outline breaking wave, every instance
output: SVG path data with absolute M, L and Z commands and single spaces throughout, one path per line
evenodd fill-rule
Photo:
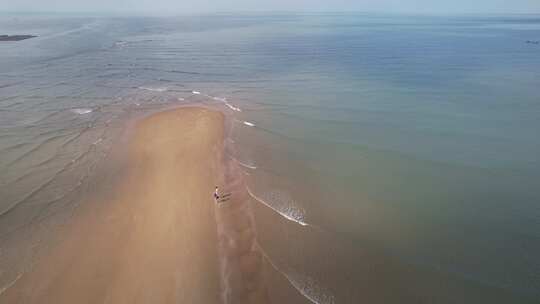
M 216 97 L 212 97 L 213 100 L 220 101 L 222 102 L 230 109 L 237 112 L 242 112 L 242 110 L 238 107 L 236 107 L 229 103 L 226 98 Z
M 237 163 L 242 166 L 253 170 L 257 169 L 257 166 L 245 163 L 232 156 L 229 155 L 230 158 Z
M 137 89 L 150 91 L 155 92 L 164 92 L 168 91 L 168 88 L 166 87 L 150 87 L 140 86 L 142 87 L 137 87 L 139 88 Z
M 309 276 L 301 273 L 289 267 L 285 269 L 281 268 L 275 263 L 261 246 L 257 242 L 257 247 L 267 262 L 279 273 L 285 277 L 294 288 L 308 300 L 315 304 L 335 304 L 335 296 L 325 288 L 320 285 L 316 280 Z
M 77 109 L 73 109 L 70 111 L 76 114 L 83 115 L 88 114 L 94 111 L 92 110 L 94 109 L 86 108 L 75 108 Z
M 285 192 L 279 191 L 271 191 L 264 194 L 265 198 L 260 197 L 254 194 L 248 186 L 246 186 L 247 191 L 252 198 L 268 207 L 272 210 L 288 220 L 295 222 L 303 226 L 312 226 L 305 221 L 305 210 L 295 205 L 294 201 Z M 266 201 L 278 202 L 276 204 L 271 204 Z

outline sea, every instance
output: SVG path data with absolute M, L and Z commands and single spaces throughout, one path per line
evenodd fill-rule
M 31 34 L 39 37 L 16 42 L 0 42 L 0 293 L 14 284 L 48 248 L 84 198 L 104 187 L 98 178 L 115 168 L 104 164 L 128 121 L 139 114 L 182 105 L 195 104 L 221 108 L 231 122 L 226 141 L 226 157 L 241 167 L 252 202 L 259 246 L 265 257 L 267 290 L 273 303 L 540 303 L 540 44 L 540 15 L 479 15 L 445 16 L 350 13 L 289 13 L 263 14 L 217 14 L 164 17 L 58 14 L 0 14 L 0 34 Z

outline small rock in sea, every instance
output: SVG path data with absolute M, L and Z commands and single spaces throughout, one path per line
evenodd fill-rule
M 34 35 L 0 35 L 0 41 L 19 41 L 23 40 L 38 37 Z

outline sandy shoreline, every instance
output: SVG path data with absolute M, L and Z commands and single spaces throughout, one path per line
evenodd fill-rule
M 127 169 L 114 189 L 110 198 L 94 205 L 90 202 L 76 214 L 69 227 L 69 232 L 60 244 L 0 296 L 0 303 L 220 303 L 220 280 L 217 249 L 217 231 L 214 213 L 214 202 L 211 195 L 215 184 L 219 182 L 224 126 L 224 118 L 221 113 L 199 108 L 183 108 L 155 114 L 138 123 L 127 148 Z
M 34 267 L 0 292 L 0 303 L 43 303 L 47 304 L 98 303 L 196 303 L 204 304 L 285 303 L 352 303 L 359 299 L 380 303 L 418 302 L 422 298 L 438 299 L 443 303 L 454 298 L 488 300 L 494 303 L 511 302 L 512 297 L 503 291 L 477 286 L 432 272 L 422 272 L 372 251 L 336 241 L 333 234 L 309 229 L 288 220 L 262 205 L 253 206 L 240 169 L 234 162 L 224 160 L 225 117 L 222 113 L 203 108 L 187 107 L 157 113 L 138 121 L 128 134 L 126 143 L 121 143 L 111 161 L 116 164 L 108 173 L 116 176 L 104 179 L 97 188 L 104 191 L 88 198 L 66 225 L 61 242 L 52 246 L 50 252 L 36 262 Z M 330 274 L 321 284 L 291 267 L 272 263 L 272 256 L 275 260 L 292 260 L 296 268 L 307 269 L 314 265 Z M 215 185 L 232 194 L 227 201 L 216 205 L 212 196 Z M 297 262 L 286 254 L 304 252 Z M 275 238 L 276 231 L 267 227 L 275 227 L 285 238 Z M 263 255 L 257 240 L 267 246 Z M 255 216 L 258 224 L 267 230 L 256 231 Z M 349 278 L 355 278 L 357 285 L 348 285 Z M 343 291 L 334 296 L 334 290 Z M 293 225 L 285 231 L 285 225 Z

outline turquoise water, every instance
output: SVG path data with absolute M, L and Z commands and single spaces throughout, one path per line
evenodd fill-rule
M 540 39 L 540 15 L 437 17 L 354 14 L 284 15 L 222 15 L 169 18 L 112 18 L 85 16 L 0 15 L 0 28 L 8 34 L 36 34 L 40 37 L 15 43 L 0 43 L 0 207 L 3 211 L 0 220 L 4 249 L 17 237 L 17 228 L 30 225 L 53 193 L 72 188 L 73 176 L 84 178 L 113 139 L 110 125 L 128 113 L 190 102 L 230 105 L 226 110 L 234 121 L 229 150 L 234 158 L 244 164 L 251 193 L 266 204 L 254 203 L 261 245 L 274 265 L 308 298 L 316 302 L 355 303 L 364 300 L 383 303 L 521 302 L 540 297 L 540 156 L 540 98 L 540 46 L 525 41 Z M 66 167 L 70 160 L 82 157 L 80 164 Z M 269 211 L 270 206 L 286 217 Z M 1 281 L 10 281 L 6 274 Z

